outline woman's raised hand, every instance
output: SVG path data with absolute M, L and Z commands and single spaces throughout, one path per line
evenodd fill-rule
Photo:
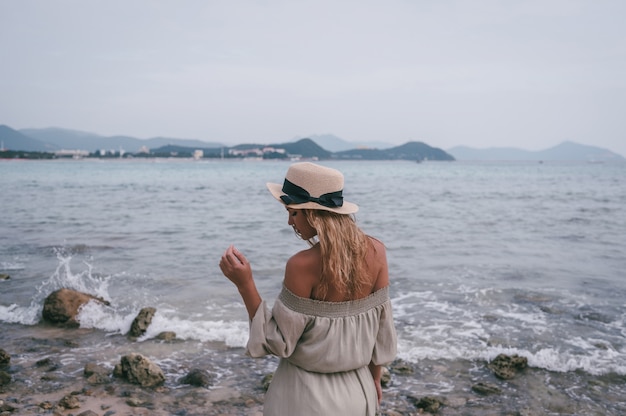
M 244 255 L 231 244 L 221 257 L 219 265 L 222 272 L 228 279 L 236 285 L 248 311 L 249 319 L 252 320 L 262 300 L 255 286 L 250 264 Z
M 222 256 L 219 265 L 221 270 L 225 276 L 239 288 L 244 287 L 252 282 L 253 278 L 250 264 L 244 255 L 232 245 L 227 248 L 227 249 Z

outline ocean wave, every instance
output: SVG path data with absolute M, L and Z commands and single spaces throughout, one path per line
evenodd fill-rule
M 528 366 L 561 373 L 579 371 L 583 371 L 592 375 L 601 375 L 613 373 L 626 376 L 626 353 L 609 348 L 593 348 L 585 350 L 585 354 L 577 354 L 557 348 L 544 348 L 534 351 L 520 348 L 497 346 L 485 346 L 481 348 L 477 348 L 451 343 L 447 344 L 443 343 L 432 345 L 417 346 L 405 340 L 400 340 L 398 357 L 406 361 L 416 363 L 425 360 L 436 360 L 453 361 L 462 360 L 490 362 L 500 354 L 517 355 L 528 358 Z
M 175 310 L 162 310 L 158 309 L 155 314 L 145 334 L 138 338 L 139 342 L 154 338 L 163 332 L 174 332 L 179 340 L 193 340 L 203 342 L 222 342 L 229 347 L 244 347 L 246 343 L 248 334 L 248 323 L 243 321 L 211 320 L 193 320 L 183 319 L 176 315 L 181 313 Z M 98 329 L 110 333 L 128 334 L 134 318 L 138 315 L 139 309 L 122 312 L 96 302 L 90 302 L 81 309 L 78 318 L 81 328 L 89 328 Z

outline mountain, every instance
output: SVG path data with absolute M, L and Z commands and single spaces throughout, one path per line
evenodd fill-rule
M 329 159 L 332 153 L 324 149 L 310 139 L 301 139 L 296 142 L 291 142 L 279 144 L 255 144 L 251 143 L 245 144 L 240 144 L 230 147 L 223 146 L 210 148 L 206 147 L 200 148 L 180 146 L 181 145 L 167 145 L 157 148 L 151 149 L 151 153 L 155 155 L 165 155 L 175 153 L 179 155 L 191 155 L 195 149 L 204 150 L 204 157 L 221 157 L 222 153 L 227 157 L 233 157 L 228 151 L 236 151 L 239 157 L 247 157 L 247 150 L 250 156 L 259 157 L 258 151 L 266 150 L 262 157 L 271 158 L 286 158 L 290 156 L 298 156 L 308 158 Z M 268 150 L 268 148 L 283 149 L 284 153 Z
M 430 160 L 451 161 L 455 160 L 452 156 L 440 149 L 432 147 L 422 142 L 409 142 L 403 145 L 387 149 L 356 149 L 340 152 L 331 152 L 321 147 L 311 139 L 306 138 L 295 142 L 265 145 L 261 144 L 242 144 L 228 148 L 223 148 L 227 157 L 233 157 L 228 151 L 233 150 L 240 154 L 234 157 L 245 157 L 245 151 L 250 151 L 252 155 L 259 156 L 256 152 L 260 149 L 266 149 L 263 158 L 287 158 L 297 156 L 304 158 L 309 158 L 343 160 L 406 160 L 417 161 Z M 173 151 L 179 155 L 191 155 L 194 149 L 180 146 L 167 146 L 151 150 L 154 155 L 166 155 Z M 222 149 L 203 149 L 205 157 L 215 157 L 219 155 Z M 283 149 L 284 153 L 270 151 L 266 148 Z
M 409 142 L 402 145 L 386 149 L 354 149 L 335 153 L 333 157 L 339 159 L 385 160 L 403 160 L 422 161 L 426 160 L 453 161 L 455 158 L 441 149 L 432 147 L 422 142 Z
M 303 157 L 310 158 L 315 157 L 321 159 L 327 159 L 331 157 L 331 152 L 323 148 L 311 139 L 306 138 L 298 141 L 294 143 L 274 144 L 270 145 L 270 147 L 279 148 L 285 149 L 286 152 L 291 155 L 300 155 Z
M 565 141 L 558 145 L 548 149 L 538 152 L 541 160 L 569 161 L 574 160 L 594 162 L 601 162 L 626 161 L 624 157 L 607 149 L 594 146 L 580 144 L 569 141 Z
M 247 155 L 259 157 L 258 151 L 266 150 L 262 156 L 266 158 L 285 158 L 297 156 L 307 158 L 329 159 L 332 153 L 324 149 L 310 139 L 301 139 L 296 142 L 291 142 L 279 144 L 241 144 L 230 147 L 202 148 L 205 157 L 221 157 L 222 150 L 227 157 L 233 157 L 228 151 L 236 151 L 239 157 L 247 157 Z M 172 153 L 176 153 L 180 155 L 191 155 L 196 148 L 193 148 L 175 145 L 168 145 L 161 147 L 150 150 L 154 154 L 163 155 Z M 283 149 L 284 153 L 268 150 L 268 148 L 279 149 Z M 249 151 L 248 155 L 245 151 Z
M 331 134 L 324 134 L 322 135 L 311 135 L 307 137 L 322 147 L 332 152 L 337 152 L 359 148 L 368 148 L 383 149 L 391 147 L 390 143 L 380 142 L 349 142 Z
M 356 147 L 355 145 L 338 137 L 331 134 L 325 134 L 321 135 L 311 135 L 306 137 L 314 142 L 321 147 L 331 152 L 334 152 L 352 149 Z
M 5 125 L 0 125 L 0 147 L 10 150 L 29 151 L 53 151 L 59 149 L 53 144 L 44 142 L 28 136 Z
M 214 143 L 192 140 L 163 138 L 139 139 L 127 136 L 116 136 L 106 137 L 91 133 L 60 128 L 24 129 L 17 131 L 7 126 L 0 126 L 0 140 L 4 141 L 6 149 L 39 152 L 49 152 L 62 149 L 69 150 L 86 150 L 93 153 L 100 150 L 115 151 L 122 149 L 128 154 L 136 154 L 143 157 L 156 157 L 176 155 L 180 157 L 189 157 L 197 150 L 203 150 L 205 157 L 245 157 L 247 149 L 251 155 L 258 155 L 259 148 L 265 158 L 285 158 L 299 156 L 303 158 L 365 160 L 453 160 L 455 159 L 444 151 L 421 142 L 410 142 L 403 145 L 382 150 L 375 148 L 359 148 L 337 152 L 328 151 L 310 138 L 304 138 L 294 142 L 274 144 L 244 144 L 228 147 L 220 143 Z M 346 141 L 331 135 L 324 135 L 329 143 L 348 145 Z M 277 149 L 277 151 L 262 152 L 267 147 Z M 236 155 L 230 155 L 229 150 L 237 151 Z M 148 148 L 150 152 L 145 152 L 143 148 Z
M 472 148 L 463 146 L 459 146 L 446 150 L 451 154 L 458 160 L 495 161 L 578 161 L 601 162 L 626 161 L 626 159 L 620 155 L 600 147 L 585 145 L 569 141 L 566 141 L 558 145 L 544 150 L 536 151 L 531 151 L 514 148 L 497 147 L 482 149 Z
M 140 139 L 124 135 L 106 137 L 87 132 L 58 128 L 46 128 L 42 129 L 22 129 L 18 131 L 24 135 L 42 142 L 53 143 L 59 149 L 73 149 L 86 150 L 92 152 L 102 149 L 110 150 L 111 149 L 118 150 L 121 148 L 128 152 L 136 152 L 143 147 L 151 148 L 155 148 L 171 144 L 189 147 L 202 148 L 220 147 L 223 144 L 215 142 L 207 142 L 191 139 L 182 139 L 158 137 L 147 139 Z

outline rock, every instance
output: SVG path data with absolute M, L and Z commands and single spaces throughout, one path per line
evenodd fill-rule
M 77 415 L 78 416 L 99 416 L 98 414 L 90 410 L 88 410 L 83 412 L 82 412 Z
M 517 354 L 510 356 L 503 354 L 499 354 L 488 366 L 495 374 L 498 378 L 507 380 L 514 378 L 517 372 L 527 368 L 527 358 L 519 356 Z
M 130 406 L 131 407 L 141 407 L 144 403 L 143 401 L 138 398 L 132 397 L 126 400 L 126 404 Z
M 145 357 L 140 354 L 134 353 L 121 357 L 121 363 L 117 365 L 114 371 L 114 375 L 123 377 L 132 383 L 141 385 L 143 387 L 154 387 L 164 384 L 165 378 L 163 371 L 155 364 Z
M 0 348 L 0 366 L 8 365 L 10 362 L 11 356 L 4 350 Z
M 501 393 L 501 389 L 495 385 L 493 384 L 480 382 L 474 385 L 470 388 L 475 392 L 484 395 L 496 394 L 500 394 Z
M 48 367 L 44 370 L 49 372 L 54 371 L 60 368 L 60 365 L 52 360 L 52 359 L 48 357 L 43 359 L 39 360 L 35 363 L 35 366 L 39 368 Z
M 270 385 L 273 378 L 273 372 L 272 374 L 268 374 L 265 376 L 264 377 L 262 381 L 262 386 L 264 391 L 267 391 Z
M 444 405 L 443 401 L 436 397 L 428 396 L 423 397 L 418 399 L 414 397 L 408 396 L 408 399 L 412 401 L 417 408 L 429 413 L 437 413 L 442 406 Z
M 398 360 L 400 359 L 394 361 L 391 365 L 389 369 L 391 373 L 402 375 L 406 375 L 411 374 L 415 371 L 414 370 L 410 364 L 408 364 L 402 360 Z
M 18 408 L 8 403 L 4 402 L 0 400 L 0 412 L 3 412 L 2 414 L 5 412 L 10 413 L 14 412 L 14 411 L 18 410 Z
M 71 394 L 68 394 L 59 401 L 58 406 L 63 408 L 66 409 L 75 409 L 80 408 L 80 403 L 78 399 L 75 395 Z
M 87 377 L 92 376 L 90 375 L 97 374 L 108 375 L 110 374 L 110 370 L 104 366 L 93 363 L 87 363 L 84 368 L 84 375 Z
M 387 387 L 390 385 L 391 379 L 391 374 L 389 370 L 385 367 L 381 367 L 381 386 L 383 387 Z
M 180 379 L 180 384 L 186 384 L 191 385 L 197 387 L 206 387 L 210 385 L 213 380 L 211 376 L 207 371 L 200 369 L 192 369 L 187 375 Z
M 130 330 L 128 335 L 132 337 L 139 337 L 143 335 L 147 330 L 152 321 L 153 316 L 156 313 L 156 309 L 152 307 L 146 307 L 142 308 L 132 323 Z
M 45 410 L 49 410 L 53 408 L 53 404 L 52 403 L 48 401 L 43 401 L 45 402 L 42 402 L 38 405 L 41 409 Z
M 174 332 L 169 331 L 165 331 L 160 333 L 159 333 L 156 338 L 160 340 L 162 340 L 168 342 L 174 341 L 176 338 L 176 333 Z
M 0 370 L 0 386 L 8 385 L 11 381 L 11 376 L 9 373 Z
M 110 370 L 103 366 L 97 364 L 91 363 L 85 364 L 84 373 L 85 377 L 87 378 L 87 382 L 92 385 L 103 384 L 109 383 L 111 381 L 109 377 L 110 374 Z
M 95 296 L 69 289 L 64 288 L 53 292 L 45 299 L 42 314 L 43 319 L 49 323 L 60 324 L 71 327 L 77 327 L 79 324 L 76 318 L 81 307 L 93 300 L 109 306 L 109 302 Z

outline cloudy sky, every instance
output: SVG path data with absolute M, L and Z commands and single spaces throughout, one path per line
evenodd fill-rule
M 453 0 L 255 0 L 169 0 L 0 0 L 0 123 L 16 129 L 56 126 L 107 135 L 123 134 L 143 138 L 162 136 L 234 143 L 283 141 L 314 134 L 332 134 L 352 142 L 381 141 L 397 144 L 416 139 L 445 149 L 458 145 L 477 147 L 517 147 L 532 150 L 545 149 L 566 140 L 604 147 L 626 156 L 626 0 L 457 1 Z

